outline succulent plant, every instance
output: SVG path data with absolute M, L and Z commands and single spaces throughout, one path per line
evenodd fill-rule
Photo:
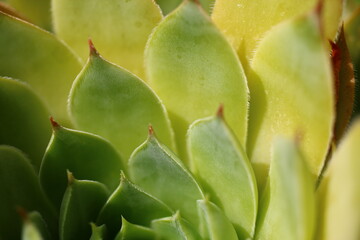
M 201 239 L 224 240 L 240 239 L 269 240 L 358 240 L 360 224 L 360 122 L 357 118 L 360 91 L 355 83 L 354 70 L 359 70 L 359 49 L 360 4 L 355 1 L 306 0 L 300 1 L 276 0 L 184 0 L 51 0 L 2 0 L 0 7 L 0 239 L 38 240 L 43 239 Z

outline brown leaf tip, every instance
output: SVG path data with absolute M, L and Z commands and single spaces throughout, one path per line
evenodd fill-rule
M 72 185 L 74 183 L 75 179 L 74 175 L 73 174 L 73 173 L 68 170 L 67 169 L 67 173 L 68 185 Z
M 195 3 L 196 4 L 201 5 L 200 1 L 198 0 L 190 0 L 190 1 Z
M 88 42 L 90 53 L 91 56 L 98 56 L 99 54 L 94 45 L 91 39 L 89 37 Z
M 25 221 L 28 219 L 28 213 L 23 207 L 17 206 L 16 207 L 16 211 L 22 220 Z
M 221 103 L 217 111 L 217 115 L 216 113 L 217 117 L 218 117 L 223 119 L 224 117 L 224 105 L 222 104 Z
M 57 123 L 51 115 L 50 120 L 51 124 L 54 130 L 57 129 L 61 127 L 60 124 Z
M 154 134 L 154 130 L 151 124 L 149 124 L 148 129 L 148 135 L 150 136 L 154 136 L 155 132 Z

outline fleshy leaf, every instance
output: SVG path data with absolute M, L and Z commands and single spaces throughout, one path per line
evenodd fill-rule
M 142 226 L 133 224 L 129 222 L 124 218 L 122 218 L 122 224 L 120 232 L 116 235 L 115 240 L 153 240 L 157 239 L 155 233 L 152 229 Z
M 340 144 L 333 157 L 318 191 L 320 203 L 322 210 L 319 215 L 322 220 L 318 228 L 320 233 L 317 239 L 324 240 L 332 240 L 339 239 L 356 240 L 360 238 L 359 225 L 360 227 L 360 185 L 360 177 L 359 173 L 360 169 L 360 160 L 359 162 L 360 150 L 359 146 L 360 138 L 360 122 L 358 118 L 349 130 L 347 134 Z
M 274 140 L 272 160 L 270 168 L 268 183 L 264 194 L 259 206 L 259 211 L 255 239 L 264 239 L 273 240 L 282 239 L 305 240 L 309 240 L 313 239 L 315 224 L 315 183 L 307 166 L 298 148 L 294 142 L 284 138 L 278 138 Z
M 95 222 L 100 210 L 105 203 L 109 195 L 108 191 L 104 185 L 98 182 L 85 180 L 76 180 L 70 172 L 68 172 L 69 185 L 65 193 L 61 207 L 60 214 L 60 222 L 59 226 L 60 236 L 60 240 L 75 239 L 89 239 L 91 236 L 91 222 Z
M 41 190 L 41 188 L 34 170 L 29 161 L 20 151 L 12 147 L 2 145 L 0 148 L 0 187 L 1 191 L 0 198 L 0 238 L 9 240 L 21 238 L 21 218 L 16 209 L 20 207 L 28 211 L 36 211 L 40 212 L 48 224 L 50 231 L 54 234 L 56 234 L 57 222 L 55 212 L 47 201 L 44 194 Z
M 251 97 L 249 133 L 247 152 L 252 162 L 258 182 L 259 190 L 263 187 L 268 171 L 270 151 L 274 136 L 279 135 L 302 138 L 301 145 L 302 151 L 305 155 L 309 167 L 314 176 L 318 176 L 324 164 L 332 134 L 335 114 L 334 106 L 333 76 L 328 52 L 324 46 L 325 42 L 321 37 L 319 30 L 317 17 L 310 15 L 309 16 L 295 19 L 273 28 L 260 44 L 251 66 L 253 72 L 249 77 L 250 81 L 249 86 L 252 93 Z
M 106 227 L 105 225 L 97 226 L 93 223 L 91 223 L 92 234 L 90 238 L 90 240 L 101 240 L 105 239 L 106 233 Z
M 157 4 L 161 7 L 162 12 L 166 15 L 168 14 L 179 6 L 183 1 L 184 0 L 156 0 Z M 200 0 L 197 2 L 199 2 L 207 13 L 211 13 L 212 8 L 215 1 L 216 0 Z M 190 0 L 193 1 L 195 0 Z
M 188 134 L 189 154 L 193 173 L 199 180 L 205 191 L 210 194 L 212 200 L 223 209 L 226 215 L 234 225 L 241 239 L 252 238 L 255 232 L 255 226 L 258 200 L 255 176 L 250 163 L 243 148 L 238 143 L 236 138 L 227 126 L 222 118 L 222 108 L 220 108 L 218 116 L 204 119 L 195 122 L 190 128 Z
M 73 48 L 78 55 L 84 60 L 86 60 L 88 53 L 85 43 L 90 36 L 96 43 L 98 48 L 107 59 L 129 70 L 144 80 L 144 69 L 143 65 L 144 51 L 147 40 L 153 28 L 161 21 L 162 17 L 159 7 L 151 0 L 101 0 L 79 0 L 75 1 L 71 0 L 52 0 L 53 6 L 54 27 L 57 35 Z
M 202 191 L 192 176 L 183 166 L 181 160 L 176 157 L 170 150 L 158 142 L 158 141 L 151 130 L 147 141 L 135 150 L 129 161 L 129 173 L 132 181 L 145 191 L 161 200 L 175 211 L 180 210 L 182 216 L 190 222 L 194 224 L 198 224 L 198 217 L 196 213 L 196 200 L 204 198 L 203 197 Z
M 121 170 L 124 169 L 121 159 L 114 147 L 106 140 L 98 136 L 89 133 L 72 130 L 62 127 L 51 118 L 53 129 L 53 135 L 48 147 L 44 156 L 39 175 L 41 185 L 49 198 L 55 206 L 59 209 L 62 201 L 62 197 L 67 187 L 67 169 L 76 175 L 78 179 L 98 181 L 106 185 L 111 192 L 119 185 L 119 175 Z
M 354 75 L 354 71 L 346 41 L 343 27 L 341 27 L 339 34 L 335 43 L 331 43 L 332 47 L 332 60 L 335 83 L 336 105 L 336 118 L 333 137 L 335 142 L 339 142 L 347 127 L 353 112 L 354 96 L 355 80 Z
M 189 125 L 197 119 L 206 117 L 211 115 L 222 102 L 228 110 L 225 116 L 241 143 L 244 144 L 247 133 L 248 103 L 248 90 L 245 76 L 241 65 L 235 53 L 229 44 L 197 3 L 190 1 L 185 1 L 178 9 L 166 17 L 154 31 L 148 43 L 145 56 L 149 83 L 163 101 L 166 106 L 175 129 L 177 130 L 176 135 L 180 157 L 185 161 L 187 157 L 186 152 L 185 136 Z
M 27 84 L 13 79 L 4 78 L 0 77 L 0 144 L 7 144 L 18 148 L 28 155 L 37 172 L 39 170 L 42 158 L 51 135 L 51 129 L 48 123 L 48 119 L 49 113 L 43 103 L 40 99 Z
M 217 0 L 213 10 L 212 18 L 218 27 L 219 27 L 236 50 L 245 65 L 252 57 L 257 48 L 259 42 L 264 36 L 266 32 L 279 23 L 297 16 L 304 14 L 313 9 L 320 0 L 298 0 L 294 1 L 284 0 L 236 0 L 232 1 L 222 0 Z M 324 0 L 323 3 L 322 24 L 324 28 L 326 38 L 334 40 L 341 18 L 343 1 L 339 0 Z
M 22 234 L 22 240 L 43 240 L 52 239 L 50 236 L 47 225 L 41 215 L 36 211 L 32 211 L 34 212 L 28 213 L 24 212 L 24 217 L 23 221 L 24 221 L 23 225 Z
M 180 240 L 197 240 L 201 239 L 198 233 L 191 227 L 190 223 L 181 218 L 179 211 L 176 214 L 170 217 L 159 219 L 152 221 L 152 227 L 157 234 L 163 239 Z
M 209 201 L 207 199 L 203 200 L 198 200 L 197 202 L 199 215 L 201 220 L 201 224 L 200 226 L 203 239 L 218 240 L 226 239 L 229 240 L 237 240 L 238 238 L 236 232 L 234 228 L 229 220 L 219 207 Z
M 72 88 L 70 99 L 70 112 L 75 124 L 79 129 L 101 135 L 112 142 L 126 161 L 136 147 L 140 145 L 146 137 L 146 129 L 150 123 L 158 129 L 159 138 L 169 146 L 173 147 L 173 135 L 168 117 L 165 109 L 159 99 L 155 94 L 147 85 L 134 75 L 123 69 L 104 60 L 96 51 L 91 42 L 90 43 L 91 53 L 88 61 L 81 73 L 77 77 Z
M 36 27 L 30 24 L 0 12 L 0 75 L 12 77 L 29 83 L 34 90 L 44 101 L 52 112 L 51 113 L 55 118 L 68 124 L 67 99 L 71 84 L 80 70 L 81 66 L 77 59 L 68 48 L 51 34 Z
M 32 1 L 26 0 L 6 0 L 9 4 L 22 14 L 33 23 L 47 30 L 51 30 L 52 29 L 51 18 L 51 9 L 50 11 L 51 0 L 30 0 Z
M 110 238 L 114 238 L 120 229 L 122 216 L 123 217 L 135 224 L 146 226 L 150 226 L 151 221 L 154 219 L 172 215 L 172 211 L 163 203 L 139 189 L 125 178 L 124 173 L 121 176 L 121 182 L 119 186 L 110 197 L 100 212 L 97 223 L 106 225 L 108 229 L 108 234 Z

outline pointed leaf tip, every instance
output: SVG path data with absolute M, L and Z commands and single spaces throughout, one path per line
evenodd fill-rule
M 217 115 L 216 113 L 217 117 L 218 117 L 223 119 L 224 117 L 224 105 L 222 104 L 221 103 L 217 111 Z
M 92 41 L 90 37 L 88 40 L 88 43 L 90 52 L 90 56 L 98 56 L 99 54 Z
M 51 115 L 50 120 L 51 124 L 53 129 L 56 130 L 56 129 L 61 127 L 59 123 L 56 122 L 52 116 Z
M 75 179 L 74 175 L 73 174 L 73 173 L 68 170 L 67 169 L 67 173 L 68 185 L 72 185 L 74 183 Z
M 148 129 L 148 135 L 150 136 L 154 136 L 155 134 L 154 130 L 151 124 L 149 124 Z

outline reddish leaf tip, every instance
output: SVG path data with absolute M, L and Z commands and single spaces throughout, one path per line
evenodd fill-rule
M 60 124 L 57 123 L 51 115 L 50 120 L 51 124 L 54 130 L 58 129 L 60 126 L 61 128 Z
M 99 55 L 98 52 L 95 47 L 91 39 L 89 37 L 88 42 L 90 53 L 91 56 L 97 56 Z
M 149 124 L 148 129 L 148 135 L 150 136 L 154 136 L 154 130 L 151 124 Z
M 23 207 L 17 206 L 16 207 L 16 211 L 23 221 L 26 221 L 28 218 L 28 213 Z
M 220 104 L 219 109 L 218 107 L 217 114 L 216 115 L 220 118 L 224 118 L 224 105 L 222 104 Z

